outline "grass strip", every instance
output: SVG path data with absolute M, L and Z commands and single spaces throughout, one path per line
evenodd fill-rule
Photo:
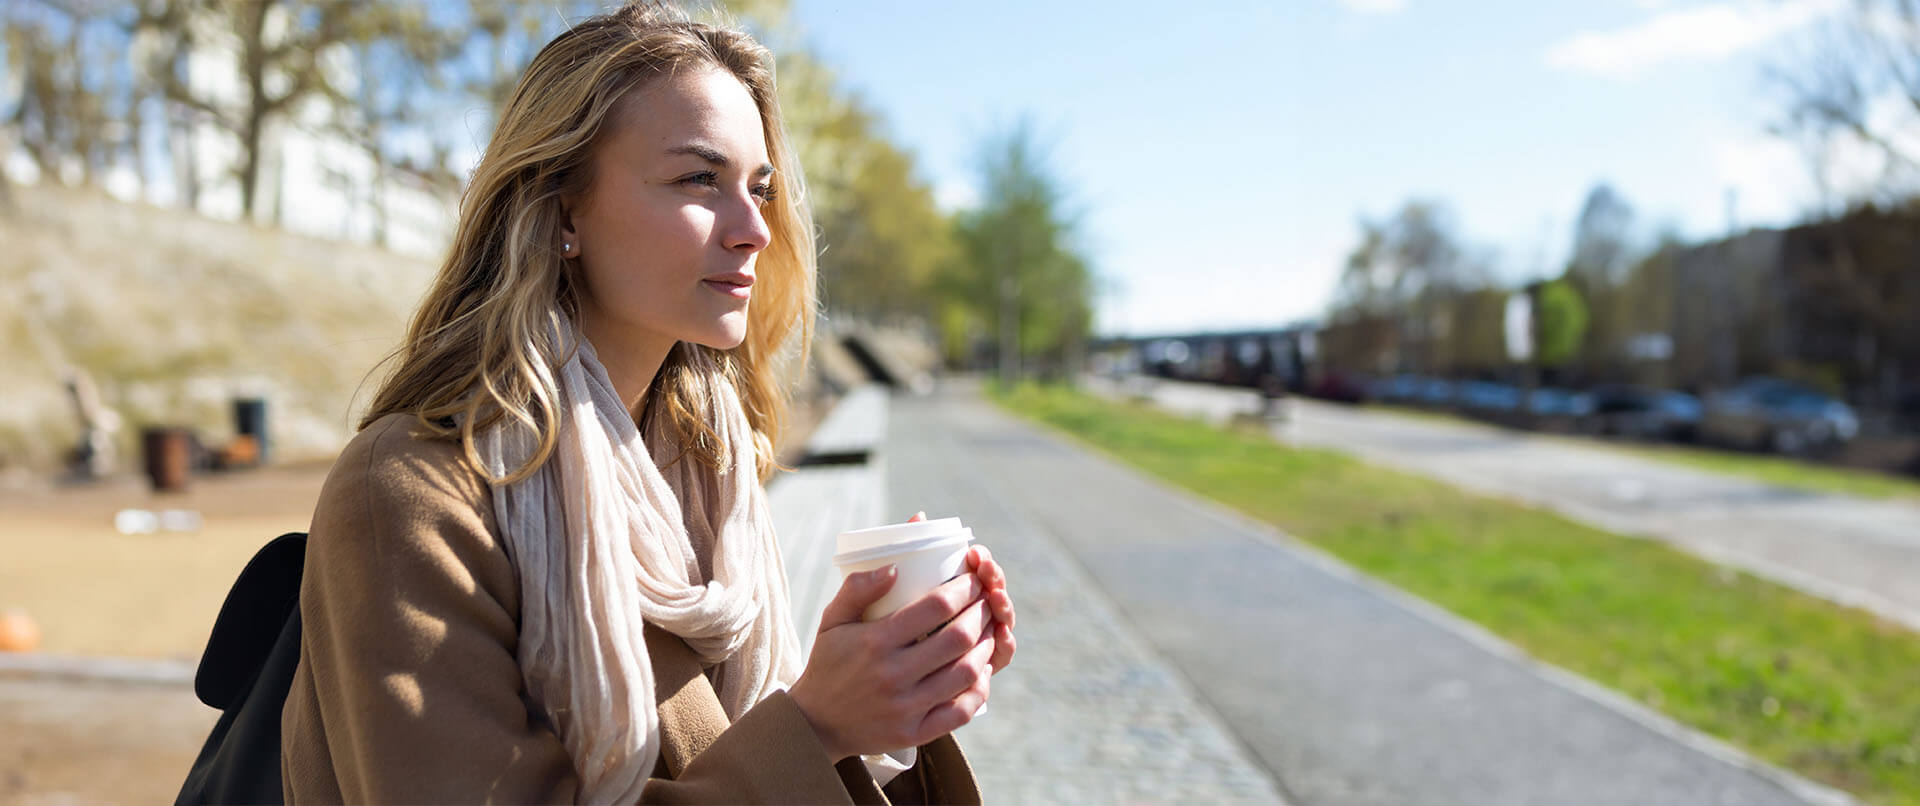
M 1677 445 L 1635 445 L 1620 443 L 1606 443 L 1608 447 L 1663 461 L 1675 462 L 1711 472 L 1757 480 L 1784 487 L 1881 499 L 1920 498 L 1920 481 L 1866 470 L 1816 465 L 1784 457 L 1738 453 Z
M 1542 434 L 1567 440 L 1584 447 L 1600 447 L 1644 458 L 1681 464 L 1714 473 L 1759 481 L 1787 488 L 1881 499 L 1920 498 L 1920 480 L 1864 469 L 1818 464 L 1782 456 L 1748 453 L 1679 444 L 1635 443 L 1617 440 L 1594 440 L 1562 435 Z M 1391 404 L 1368 404 L 1367 409 L 1429 421 L 1493 428 L 1499 427 L 1456 414 Z
M 1920 804 L 1920 636 L 1868 614 L 1707 562 L 1658 542 L 1629 538 L 1575 523 L 1552 513 L 1469 493 L 1426 479 L 1367 465 L 1342 454 L 1280 445 L 1262 431 L 1218 428 L 1129 402 L 1110 401 L 1058 387 L 1029 385 L 993 393 L 1004 407 L 1069 433 L 1154 475 L 1277 526 L 1380 578 L 1483 625 L 1546 662 L 1574 671 L 1780 766 L 1883 804 Z

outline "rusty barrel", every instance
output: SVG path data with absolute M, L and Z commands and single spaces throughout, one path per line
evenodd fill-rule
M 176 492 L 186 489 L 191 467 L 191 438 L 188 429 L 176 427 L 151 427 L 142 430 L 142 440 L 145 469 L 155 492 Z

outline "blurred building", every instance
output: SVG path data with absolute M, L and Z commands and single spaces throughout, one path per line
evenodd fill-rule
M 1726 386 L 1751 375 L 1778 375 L 1797 378 L 1871 406 L 1891 406 L 1914 394 L 1920 383 L 1920 212 L 1866 209 L 1839 218 L 1780 230 L 1755 230 L 1738 236 L 1677 251 L 1672 257 L 1671 357 L 1664 373 L 1670 383 L 1707 388 Z

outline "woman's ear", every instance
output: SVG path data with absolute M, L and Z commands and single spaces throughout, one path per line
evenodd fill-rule
M 559 231 L 561 242 L 559 246 L 563 258 L 569 259 L 578 258 L 582 252 L 582 244 L 574 227 L 572 217 L 575 201 L 572 197 L 561 197 L 560 202 Z

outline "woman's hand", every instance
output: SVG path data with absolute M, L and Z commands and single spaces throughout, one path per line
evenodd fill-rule
M 1009 666 L 1016 648 L 1013 632 L 1015 617 L 1013 604 L 1006 588 L 1006 578 L 1001 566 L 992 559 L 991 552 L 983 546 L 976 545 L 969 549 L 967 563 L 985 591 L 985 600 L 993 619 L 992 637 L 995 646 L 989 663 L 995 673 Z
M 869 623 L 860 621 L 863 611 L 891 588 L 897 575 L 893 566 L 849 576 L 825 611 L 805 670 L 788 692 L 834 760 L 922 745 L 967 723 L 986 700 L 999 644 L 989 629 L 996 625 L 979 573 L 963 574 L 885 618 Z
M 1006 578 L 1003 570 L 992 558 L 991 552 L 985 547 L 977 545 L 970 548 L 966 560 L 968 566 L 978 577 L 983 588 L 987 593 L 988 606 L 994 620 L 993 635 L 996 645 L 992 656 L 991 665 L 995 673 L 1009 666 L 1016 647 L 1012 631 L 1015 621 L 1014 607 L 1006 588 Z M 915 514 L 908 522 L 924 521 L 927 517 L 923 511 Z

